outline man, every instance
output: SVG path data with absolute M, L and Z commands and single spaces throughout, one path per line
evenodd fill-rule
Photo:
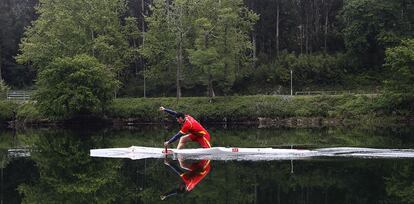
M 170 191 L 160 196 L 161 200 L 165 200 L 167 198 L 171 196 L 188 192 L 192 191 L 195 187 L 197 185 L 203 180 L 210 171 L 210 160 L 203 160 L 193 163 L 187 163 L 184 161 L 178 160 L 181 168 L 165 159 L 164 164 L 170 167 L 176 174 L 180 176 L 181 180 L 177 187 Z
M 209 134 L 201 124 L 192 117 L 190 115 L 186 115 L 182 113 L 176 112 L 172 110 L 165 108 L 161 106 L 159 109 L 168 113 L 176 118 L 178 123 L 182 124 L 182 126 L 181 130 L 167 141 L 164 144 L 165 147 L 179 139 L 179 144 L 177 145 L 177 149 L 182 149 L 187 141 L 194 141 L 199 143 L 202 148 L 211 148 L 210 141 L 210 136 Z

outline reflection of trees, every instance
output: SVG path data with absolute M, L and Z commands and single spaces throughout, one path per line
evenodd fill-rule
M 108 203 L 127 199 L 124 193 L 123 185 L 118 173 L 121 160 L 102 160 L 91 158 L 89 155 L 90 148 L 96 146 L 96 138 L 89 135 L 77 135 L 62 131 L 48 131 L 47 133 L 36 135 L 32 135 L 31 141 L 35 150 L 32 153 L 32 159 L 36 164 L 40 175 L 38 180 L 31 184 L 26 184 L 19 187 L 20 192 L 24 195 L 23 202 L 26 203 Z
M 411 161 L 403 161 L 405 162 L 400 162 L 392 167 L 392 174 L 386 178 L 386 190 L 388 194 L 396 197 L 400 199 L 406 203 L 414 203 L 414 163 Z
M 19 168 L 24 171 L 18 183 L 7 185 L 11 186 L 21 185 L 19 189 L 22 194 L 24 203 L 165 203 L 158 197 L 177 183 L 177 178 L 166 168 L 161 160 L 150 159 L 137 161 L 95 158 L 89 157 L 89 149 L 96 148 L 137 145 L 152 146 L 162 145 L 161 140 L 175 131 L 161 131 L 156 128 L 151 129 L 128 131 L 109 131 L 97 133 L 82 133 L 63 131 L 37 131 L 17 134 L 17 138 L 25 143 L 33 146 L 31 161 L 25 158 L 25 164 L 14 161 L 7 165 L 8 172 L 12 172 Z M 168 203 L 240 203 L 377 203 L 395 201 L 412 202 L 412 183 L 414 176 L 412 162 L 385 160 L 339 160 L 334 161 L 318 160 L 294 161 L 294 173 L 291 174 L 290 161 L 254 162 L 228 161 L 211 161 L 211 173 L 192 192 L 169 199 Z M 378 146 L 403 143 L 405 137 L 389 138 L 393 131 L 378 136 L 374 133 L 369 134 L 360 130 L 348 131 L 335 129 L 311 130 L 285 130 L 277 131 L 270 129 L 261 130 L 255 129 L 242 129 L 240 130 L 211 130 L 217 138 L 217 144 L 229 144 L 236 143 L 242 146 L 255 146 L 292 143 L 325 144 L 333 143 Z M 16 166 L 11 169 L 11 163 Z
M 316 146 L 353 146 L 376 147 L 388 147 L 393 146 L 394 148 L 403 146 L 410 143 L 404 143 L 404 135 L 410 135 L 412 131 L 403 129 L 379 129 L 337 128 L 304 129 L 260 129 L 239 127 L 234 129 L 219 129 L 210 131 L 212 136 L 213 146 L 227 146 L 256 147 L 265 147 L 292 144 L 306 144 Z
M 210 175 L 192 192 L 183 196 L 173 197 L 168 200 L 169 203 L 203 203 L 377 203 L 393 201 L 385 193 L 383 176 L 389 174 L 389 167 L 393 163 L 386 161 L 354 160 L 337 162 L 333 161 L 295 161 L 295 172 L 291 174 L 290 161 L 272 162 L 227 162 L 211 161 L 212 169 Z M 166 170 L 161 168 L 155 168 L 154 171 L 149 171 L 147 175 L 148 182 L 145 190 L 140 193 L 139 200 L 145 203 L 159 203 L 159 193 L 175 184 L 175 177 Z M 162 161 L 158 161 L 159 167 Z
M 26 158 L 15 158 L 17 159 L 12 159 L 8 161 L 7 165 L 1 169 L 1 174 L 2 178 L 1 183 L 1 203 L 21 203 L 21 199 L 16 189 L 20 185 L 23 183 L 29 183 L 36 179 L 38 174 L 37 170 L 35 166 L 34 162 Z

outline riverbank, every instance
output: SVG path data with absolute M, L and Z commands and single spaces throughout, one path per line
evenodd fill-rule
M 262 126 L 307 127 L 330 126 L 359 125 L 375 125 L 407 123 L 412 124 L 412 111 L 394 102 L 392 104 L 383 97 L 376 95 L 348 95 L 326 96 L 280 96 L 256 95 L 249 96 L 216 97 L 212 99 L 205 97 L 183 97 L 177 102 L 176 98 L 127 98 L 115 99 L 111 105 L 105 110 L 104 114 L 93 116 L 84 116 L 76 118 L 85 123 L 94 122 L 98 119 L 117 125 L 130 125 L 146 123 L 152 123 L 173 122 L 172 118 L 157 110 L 161 105 L 179 111 L 190 114 L 204 123 L 232 123 L 255 124 Z M 1 102 L 0 105 L 7 107 L 0 114 L 2 120 L 14 121 L 14 125 L 30 124 L 35 125 L 60 124 L 66 121 L 44 118 L 32 103 L 17 104 Z M 69 123 L 77 123 L 72 118 Z

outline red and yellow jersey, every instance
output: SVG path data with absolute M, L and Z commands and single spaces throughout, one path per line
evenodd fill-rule
M 207 134 L 209 134 L 208 133 L 202 125 L 191 116 L 190 115 L 186 115 L 185 117 L 185 121 L 180 131 L 183 134 L 192 134 L 196 136 L 203 136 Z
M 202 160 L 202 161 L 192 164 L 190 168 L 190 171 L 184 173 L 180 175 L 186 186 L 186 191 L 191 191 L 210 171 L 210 160 Z

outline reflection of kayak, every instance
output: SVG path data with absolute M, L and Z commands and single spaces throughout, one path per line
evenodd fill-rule
M 94 149 L 90 150 L 90 156 L 95 157 L 122 158 L 138 159 L 151 158 L 161 158 L 170 155 L 185 159 L 195 159 L 224 160 L 280 160 L 303 159 L 314 157 L 348 157 L 371 158 L 414 158 L 414 150 L 410 149 L 378 149 L 368 148 L 346 147 L 325 148 L 312 150 L 292 149 L 259 148 L 247 148 L 225 147 L 202 148 L 192 149 L 168 149 L 166 154 L 164 148 L 145 147 L 137 146 L 132 146 L 128 148 L 120 148 Z

